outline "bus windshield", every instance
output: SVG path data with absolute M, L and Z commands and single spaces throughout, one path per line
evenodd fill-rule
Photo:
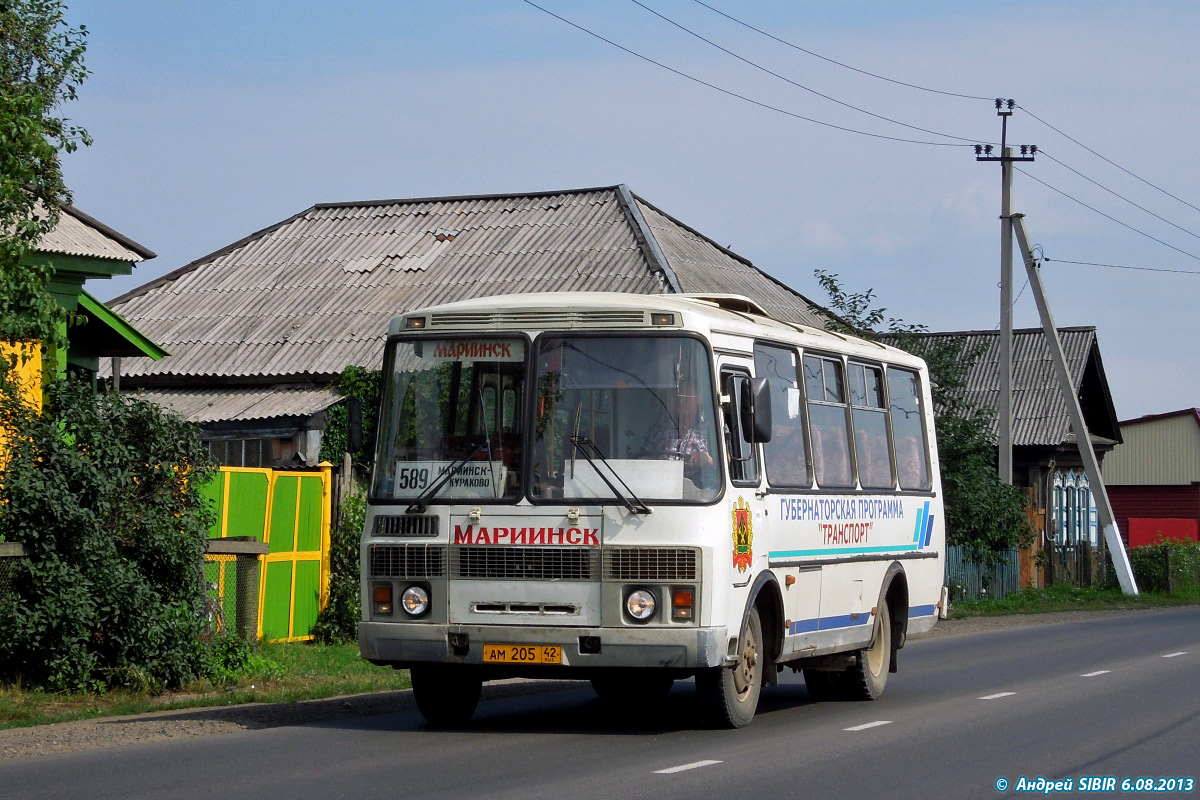
M 424 502 L 439 499 L 515 499 L 521 495 L 522 400 L 526 371 L 526 341 L 515 337 L 461 337 L 393 341 L 386 378 L 373 485 L 374 498 Z
M 700 340 L 685 336 L 581 336 L 545 335 L 536 344 L 530 494 L 537 499 L 620 502 L 628 492 L 641 500 L 709 502 L 717 498 L 720 485 L 715 406 L 709 354 Z

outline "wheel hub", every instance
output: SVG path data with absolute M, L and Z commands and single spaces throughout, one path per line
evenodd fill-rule
M 749 692 L 754 683 L 754 674 L 758 661 L 757 646 L 753 638 L 747 635 L 739 664 L 734 673 L 734 682 L 736 691 L 740 698 Z

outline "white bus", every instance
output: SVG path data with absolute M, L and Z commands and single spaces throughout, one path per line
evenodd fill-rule
M 375 459 L 361 553 L 363 576 L 360 652 L 371 663 L 410 669 L 417 708 L 433 725 L 463 722 L 474 713 L 484 680 L 515 676 L 589 679 L 601 697 L 644 700 L 667 692 L 675 680 L 694 676 L 698 699 L 719 726 L 739 727 L 751 721 L 762 689 L 785 667 L 801 670 L 813 698 L 878 698 L 908 634 L 931 630 L 942 604 L 944 525 L 927 371 L 921 359 L 891 347 L 773 320 L 746 298 L 550 292 L 476 299 L 408 312 L 391 322 L 386 352 Z

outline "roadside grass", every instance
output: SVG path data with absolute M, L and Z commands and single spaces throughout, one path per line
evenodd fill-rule
M 361 660 L 357 644 L 322 645 L 301 642 L 262 644 L 246 669 L 216 684 L 208 680 L 195 681 L 176 691 L 157 694 L 116 690 L 100 694 L 50 694 L 38 691 L 26 691 L 17 686 L 0 686 L 0 729 L 31 726 L 56 722 L 143 713 L 153 711 L 264 702 L 271 703 L 294 702 L 355 694 L 400 690 L 410 687 L 408 672 L 378 667 Z
M 1057 585 L 1041 589 L 1025 589 L 1010 593 L 1006 597 L 952 603 L 949 618 L 956 619 L 983 616 L 1044 613 L 1070 611 L 1122 609 L 1143 609 L 1200 604 L 1200 588 L 1192 588 L 1172 594 L 1143 592 L 1135 596 L 1125 596 L 1119 589 L 1083 588 L 1066 585 Z

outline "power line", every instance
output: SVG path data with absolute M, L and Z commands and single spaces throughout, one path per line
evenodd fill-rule
M 1113 161 L 1041 118 L 1023 106 L 1018 106 L 1037 121 L 1116 168 L 1165 195 L 1199 212 L 1200 208 L 1145 179 Z
M 943 147 L 969 147 L 970 145 L 953 142 L 940 142 L 912 139 L 868 132 L 831 123 L 805 116 L 759 101 L 696 77 L 662 63 L 604 37 L 529 0 L 521 0 L 526 4 L 576 29 L 646 62 L 693 82 L 764 109 L 825 127 L 872 138 L 905 143 Z
M 1116 197 L 1163 222 L 1195 238 L 1200 238 L 1200 234 L 1195 233 L 1165 218 L 1094 180 L 1049 154 L 1043 149 L 1039 149 L 1039 154 L 1053 161 L 1066 169 Z
M 1184 270 L 1123 265 L 1060 259 L 1053 259 L 1042 257 L 1045 262 L 1049 262 L 1117 269 L 1167 273 L 1193 275 L 1200 275 L 1200 271 Z
M 737 53 L 711 40 L 643 3 L 639 0 L 629 1 L 680 30 L 742 62 L 793 86 L 844 107 L 872 117 L 916 131 L 975 144 L 980 139 L 957 136 L 905 123 L 842 101 L 793 80 Z
M 700 0 L 693 0 L 698 4 L 727 19 L 786 46 L 814 57 L 863 75 L 905 87 L 947 96 L 976 100 L 983 100 L 991 102 L 994 98 L 990 97 L 976 96 L 940 90 L 898 80 L 864 70 L 822 55 L 785 40 L 722 11 Z
M 1200 260 L 1200 256 L 1181 249 L 1153 236 L 1107 214 L 1061 190 L 1037 178 L 1023 169 L 1014 168 L 1034 181 L 1102 216 L 1109 220 L 1181 254 L 1196 260 Z

